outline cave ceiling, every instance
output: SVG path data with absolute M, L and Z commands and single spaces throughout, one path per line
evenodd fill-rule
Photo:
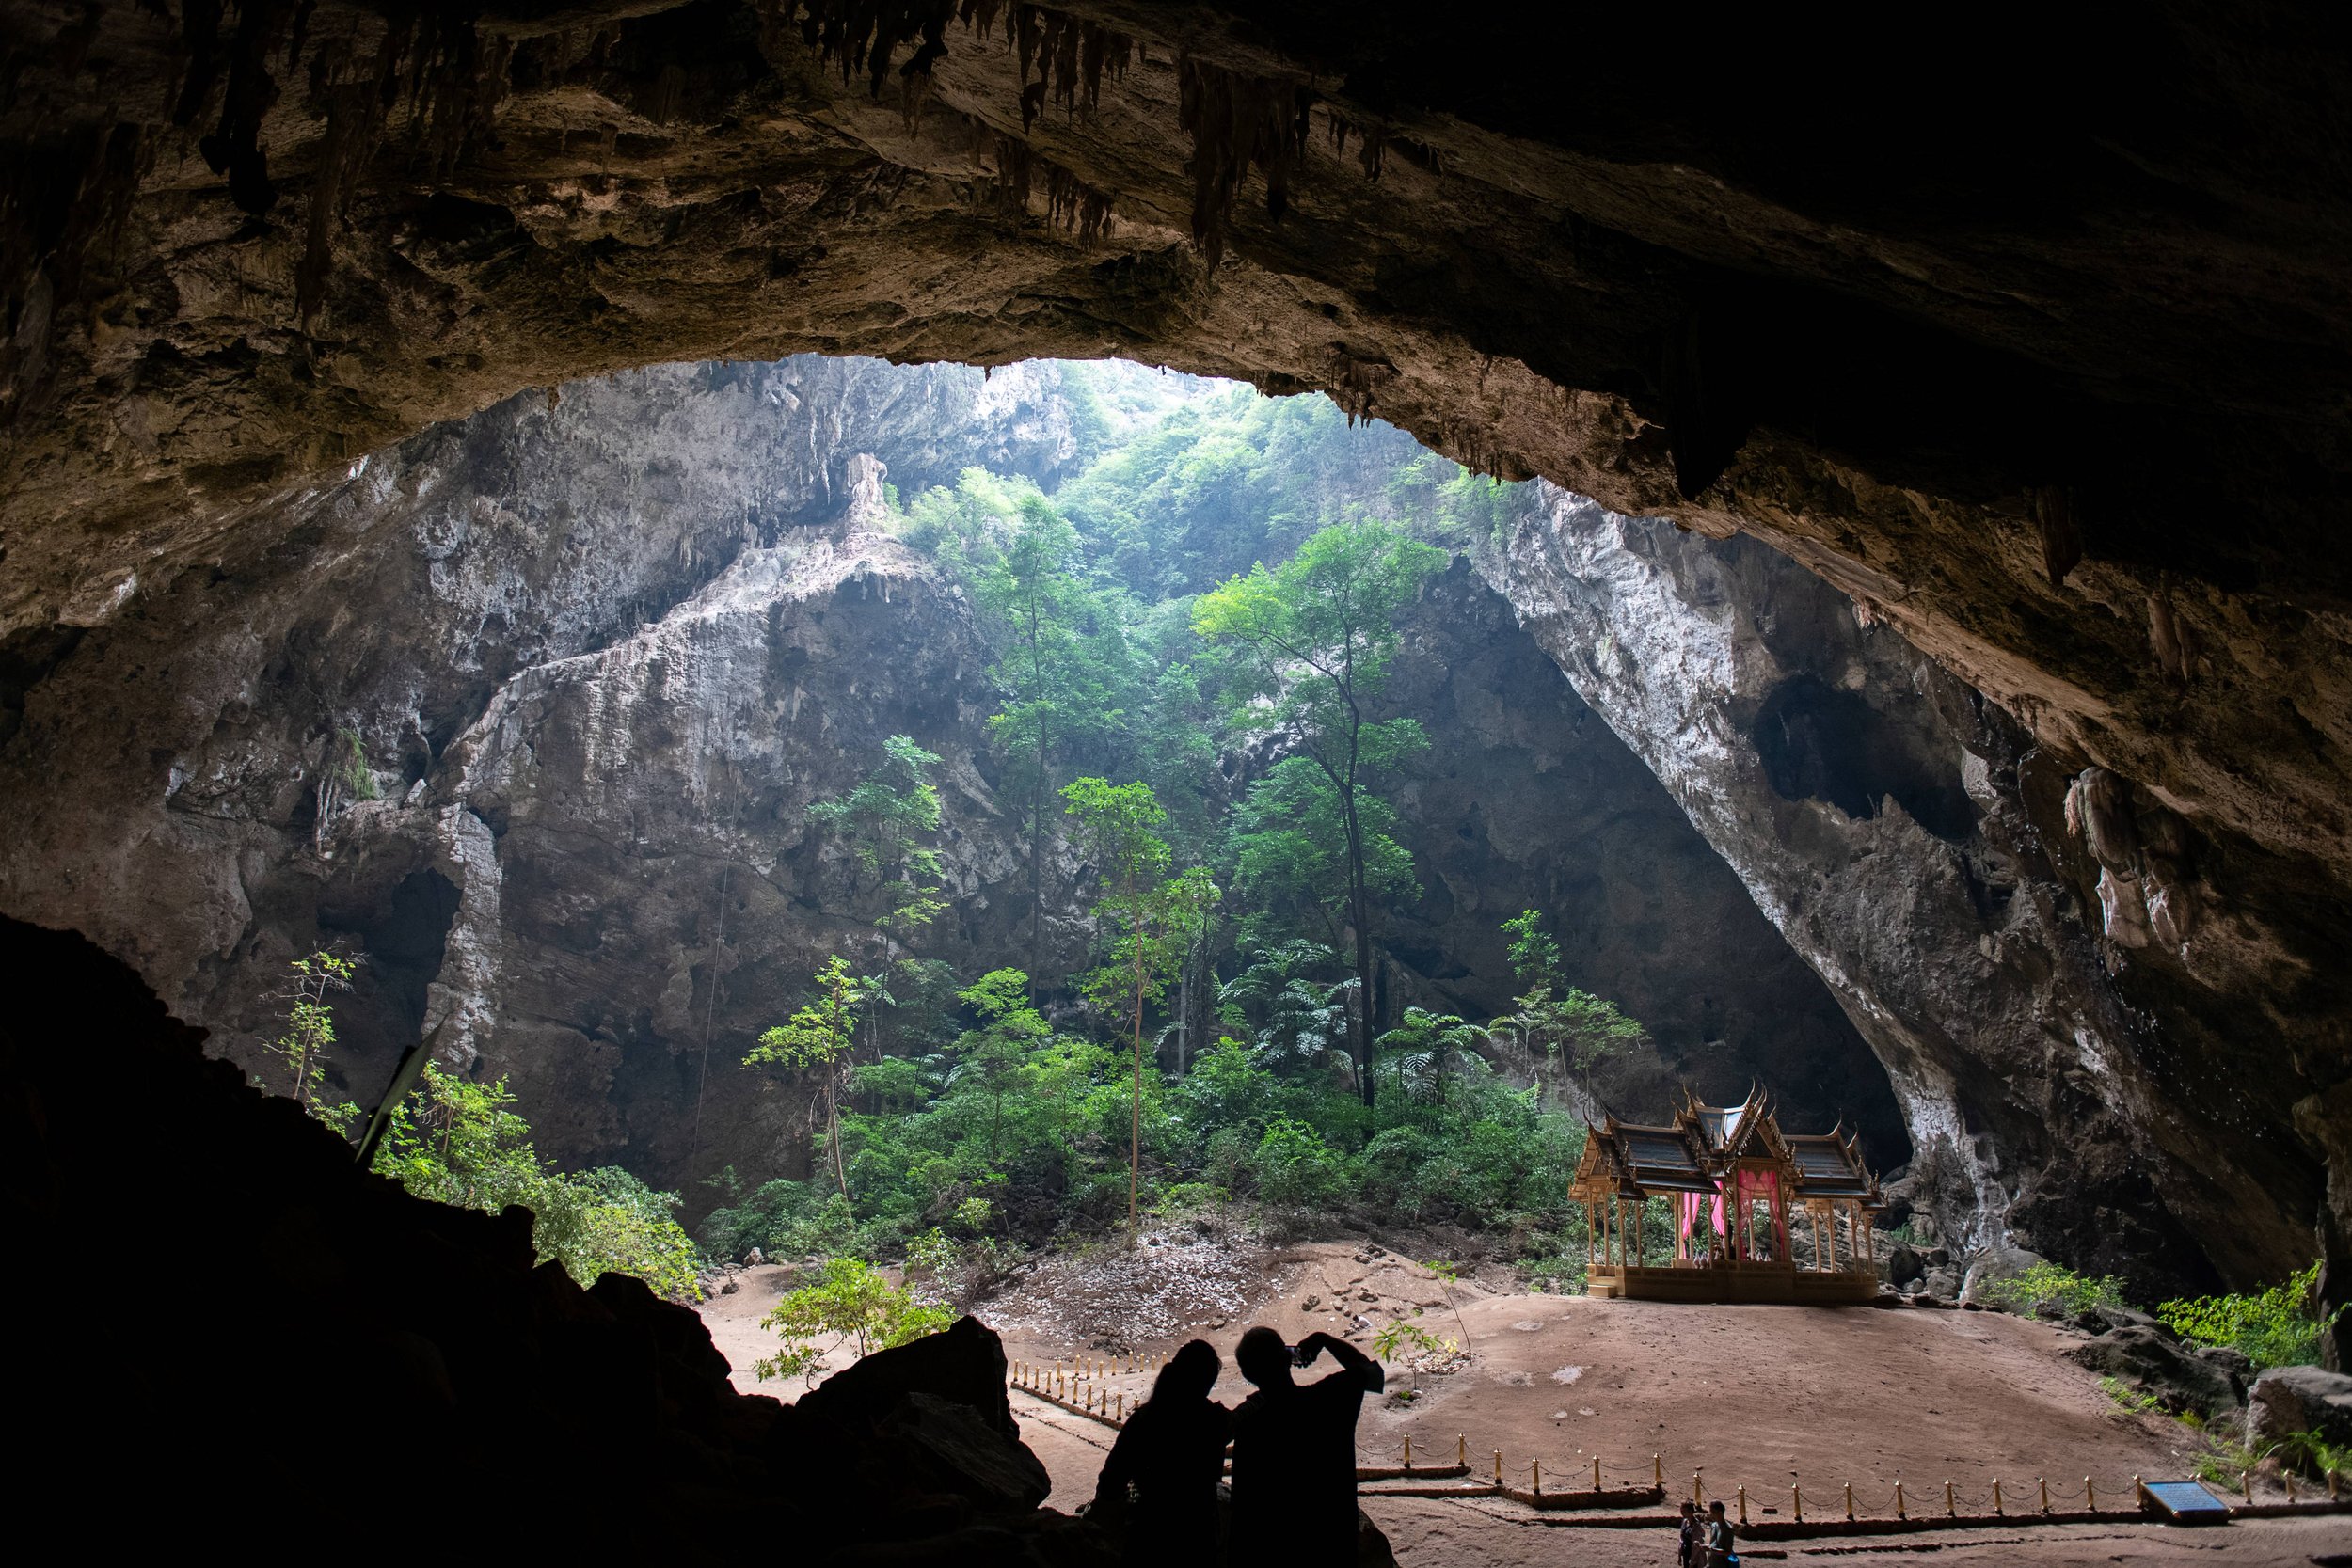
M 2318 7 L 2152 5 L 2129 27 L 1994 7 L 1922 39 L 1759 14 L 1697 25 L 1661 12 L 1336 4 L 749 4 L 722 0 L 358 6 L 340 0 L 9 0 L 0 13 L 5 57 L 0 632 L 11 669 L 288 511 L 285 503 L 400 437 L 516 392 L 639 364 L 823 353 L 971 361 L 1121 356 L 1334 397 L 1501 477 L 1540 474 L 1620 511 L 1764 540 L 1814 570 L 2016 716 L 2068 771 L 2097 762 L 2278 886 L 2341 911 L 2352 873 L 2352 664 L 2343 517 L 2352 471 L 2352 56 Z

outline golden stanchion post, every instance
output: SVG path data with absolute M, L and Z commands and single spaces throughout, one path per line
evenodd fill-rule
M 1541 1482 L 1540 1461 L 1531 1459 L 1531 1494 L 1537 1496 L 1541 1495 Z
M 2095 1514 L 2097 1511 L 2094 1483 L 2091 1477 L 2086 1475 L 2084 1479 L 2085 1483 L 2088 1511 Z
M 1500 1450 L 1496 1450 L 1493 1456 L 1494 1484 L 1500 1490 L 1503 1484 L 1502 1470 L 1502 1457 Z
M 2254 1497 L 2250 1476 L 2250 1470 L 2242 1471 L 2242 1487 L 2247 1503 L 2250 1506 L 2254 1501 Z
M 1956 1506 L 1954 1485 L 1948 1477 L 1944 1485 L 1946 1497 L 1947 1517 L 1956 1517 Z
M 1122 1390 L 1118 1397 L 1118 1402 L 1117 1418 L 1123 1423 L 1124 1416 L 1124 1396 Z
M 1737 1488 L 1737 1504 L 1739 1524 L 1743 1528 L 1748 1524 L 1746 1490 L 1743 1483 Z
M 2045 1515 L 2050 1513 L 2051 1509 L 2046 1478 L 2037 1478 L 2040 1490 L 2042 1511 Z
M 1593 1490 L 1597 1494 L 1602 1491 L 1601 1462 L 1597 1452 L 1593 1460 Z
M 1995 1517 L 2004 1517 L 2000 1482 L 1997 1477 L 1993 1480 L 1992 1488 L 1994 1513 Z
M 2282 1467 L 2281 1474 L 2285 1491 L 2286 1501 L 2292 1506 L 2296 1500 L 2292 1468 Z
M 1693 1482 L 1693 1490 L 1692 1494 L 1694 1505 L 1702 1514 L 1706 1512 L 1706 1504 L 1703 1492 L 1703 1480 L 1701 1474 L 1694 1471 L 1692 1479 Z
M 1796 1523 L 1802 1524 L 1804 1520 L 1801 1489 L 1798 1484 L 1792 1483 L 1791 1490 L 1792 1513 Z
M 2338 1471 L 2331 1466 L 2327 1473 L 2327 1480 L 2329 1500 L 2332 1502 L 2338 1500 Z
M 1902 1520 L 1907 1518 L 1902 1482 L 1899 1477 L 1894 1488 L 1894 1497 L 1897 1519 Z
M 1660 1455 L 1654 1453 L 1653 1457 L 1654 1476 L 1654 1486 L 1662 1496 L 1664 1491 L 1662 1478 L 1662 1461 Z
M 1852 1486 L 1850 1481 L 1844 1486 L 1846 1518 L 1849 1523 L 1855 1520 L 1855 1511 Z
M 1413 1466 L 1411 1438 L 1409 1433 L 1404 1434 L 1404 1468 L 1409 1473 Z
M 1466 1437 L 1457 1433 L 1457 1465 L 1467 1474 L 1467 1459 Z

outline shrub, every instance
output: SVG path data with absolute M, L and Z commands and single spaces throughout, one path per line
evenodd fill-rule
M 2029 1310 L 2041 1301 L 2057 1301 L 2070 1313 L 2080 1313 L 2100 1306 L 2125 1307 L 2120 1280 L 2114 1276 L 2089 1277 L 2056 1263 L 2041 1260 L 2013 1277 L 1988 1283 L 1982 1293 L 1993 1305 L 2011 1310 Z
M 428 1063 L 420 1088 L 398 1109 L 373 1167 L 377 1174 L 398 1179 L 412 1195 L 495 1213 L 515 1203 L 532 1211 L 534 1248 L 541 1260 L 557 1259 L 583 1286 L 609 1271 L 638 1275 L 660 1294 L 677 1299 L 697 1298 L 693 1244 L 671 1215 L 678 1201 L 675 1194 L 655 1192 L 626 1171 L 611 1167 L 565 1176 L 542 1165 L 504 1079 L 477 1084 Z
M 1311 1208 L 1335 1204 L 1347 1196 L 1351 1185 L 1347 1158 L 1329 1147 L 1313 1126 L 1284 1117 L 1269 1124 L 1251 1157 L 1250 1165 L 1261 1196 L 1269 1203 L 1287 1207 Z
M 2252 1295 L 2228 1294 L 2167 1301 L 2158 1306 L 2156 1316 L 2182 1338 L 2202 1344 L 2232 1347 L 2246 1354 L 2258 1369 L 2312 1363 L 2317 1360 L 2320 1338 L 2344 1309 L 2323 1316 L 2316 1307 L 2316 1283 L 2320 1263 L 2316 1262 L 2268 1290 Z
M 948 1307 L 918 1302 L 907 1290 L 894 1286 L 874 1267 L 852 1257 L 828 1259 L 819 1281 L 787 1293 L 760 1323 L 776 1332 L 783 1343 L 777 1354 L 755 1363 L 760 1380 L 802 1375 L 811 1381 L 833 1351 L 853 1342 L 858 1358 L 946 1329 L 954 1317 Z

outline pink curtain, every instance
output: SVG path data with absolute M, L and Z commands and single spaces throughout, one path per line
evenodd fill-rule
M 1772 1217 L 1774 1258 L 1785 1259 L 1789 1256 L 1784 1215 L 1779 1200 L 1778 1172 L 1767 1170 L 1741 1169 L 1739 1173 L 1739 1199 L 1743 1204 L 1754 1201 L 1766 1202 Z
M 1695 1229 L 1705 1223 L 1703 1216 L 1710 1202 L 1710 1195 L 1692 1192 L 1678 1194 L 1677 1206 L 1678 1239 L 1687 1243 Z M 1726 1216 L 1724 1197 L 1719 1191 L 1711 1195 L 1711 1227 L 1719 1237 L 1726 1231 Z

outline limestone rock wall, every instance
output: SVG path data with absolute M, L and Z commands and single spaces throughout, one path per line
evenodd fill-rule
M 1479 553 L 1480 568 L 1586 699 L 1645 761 L 1781 932 L 1835 991 L 1892 1077 L 1915 1150 L 1906 1187 L 1958 1248 L 2021 1245 L 2157 1288 L 2201 1275 L 2205 1259 L 2240 1278 L 2277 1272 L 2310 1255 L 2320 1161 L 2281 1136 L 2297 1089 L 2280 1085 L 2261 1113 L 2219 1082 L 2265 1076 L 2260 1028 L 2216 1026 L 2229 1001 L 2178 983 L 2109 938 L 2088 883 L 2101 869 L 2062 825 L 2067 775 L 2013 721 L 1846 596 L 1752 540 L 1708 540 L 1543 485 L 1514 534 Z
M 749 1160 L 790 1159 L 801 1136 L 785 1098 L 721 1092 L 752 1034 L 795 999 L 815 954 L 874 941 L 848 867 L 808 834 L 802 809 L 855 783 L 886 736 L 904 732 L 951 759 L 942 777 L 959 925 L 938 940 L 1008 962 L 1015 921 L 1000 814 L 977 772 L 985 656 L 961 601 L 892 539 L 876 532 L 884 448 L 907 484 L 941 482 L 970 462 L 1049 477 L 1076 449 L 1050 369 L 908 371 L 812 357 L 781 365 L 671 367 L 523 397 L 364 461 L 285 509 L 272 544 L 188 569 L 21 676 L 21 704 L 0 749 L 0 793 L 18 814 L 0 863 L 0 902 L 24 918 L 83 929 L 135 963 L 182 1016 L 214 1030 L 214 1048 L 277 1082 L 262 1047 L 281 1024 L 287 960 L 325 942 L 367 954 L 353 994 L 339 999 L 342 1092 L 371 1102 L 405 1045 L 439 1025 L 449 1060 L 512 1077 L 551 1155 L 567 1163 L 619 1161 L 673 1180 L 698 1164 L 697 1138 Z M 321 830 L 321 777 L 338 785 Z

